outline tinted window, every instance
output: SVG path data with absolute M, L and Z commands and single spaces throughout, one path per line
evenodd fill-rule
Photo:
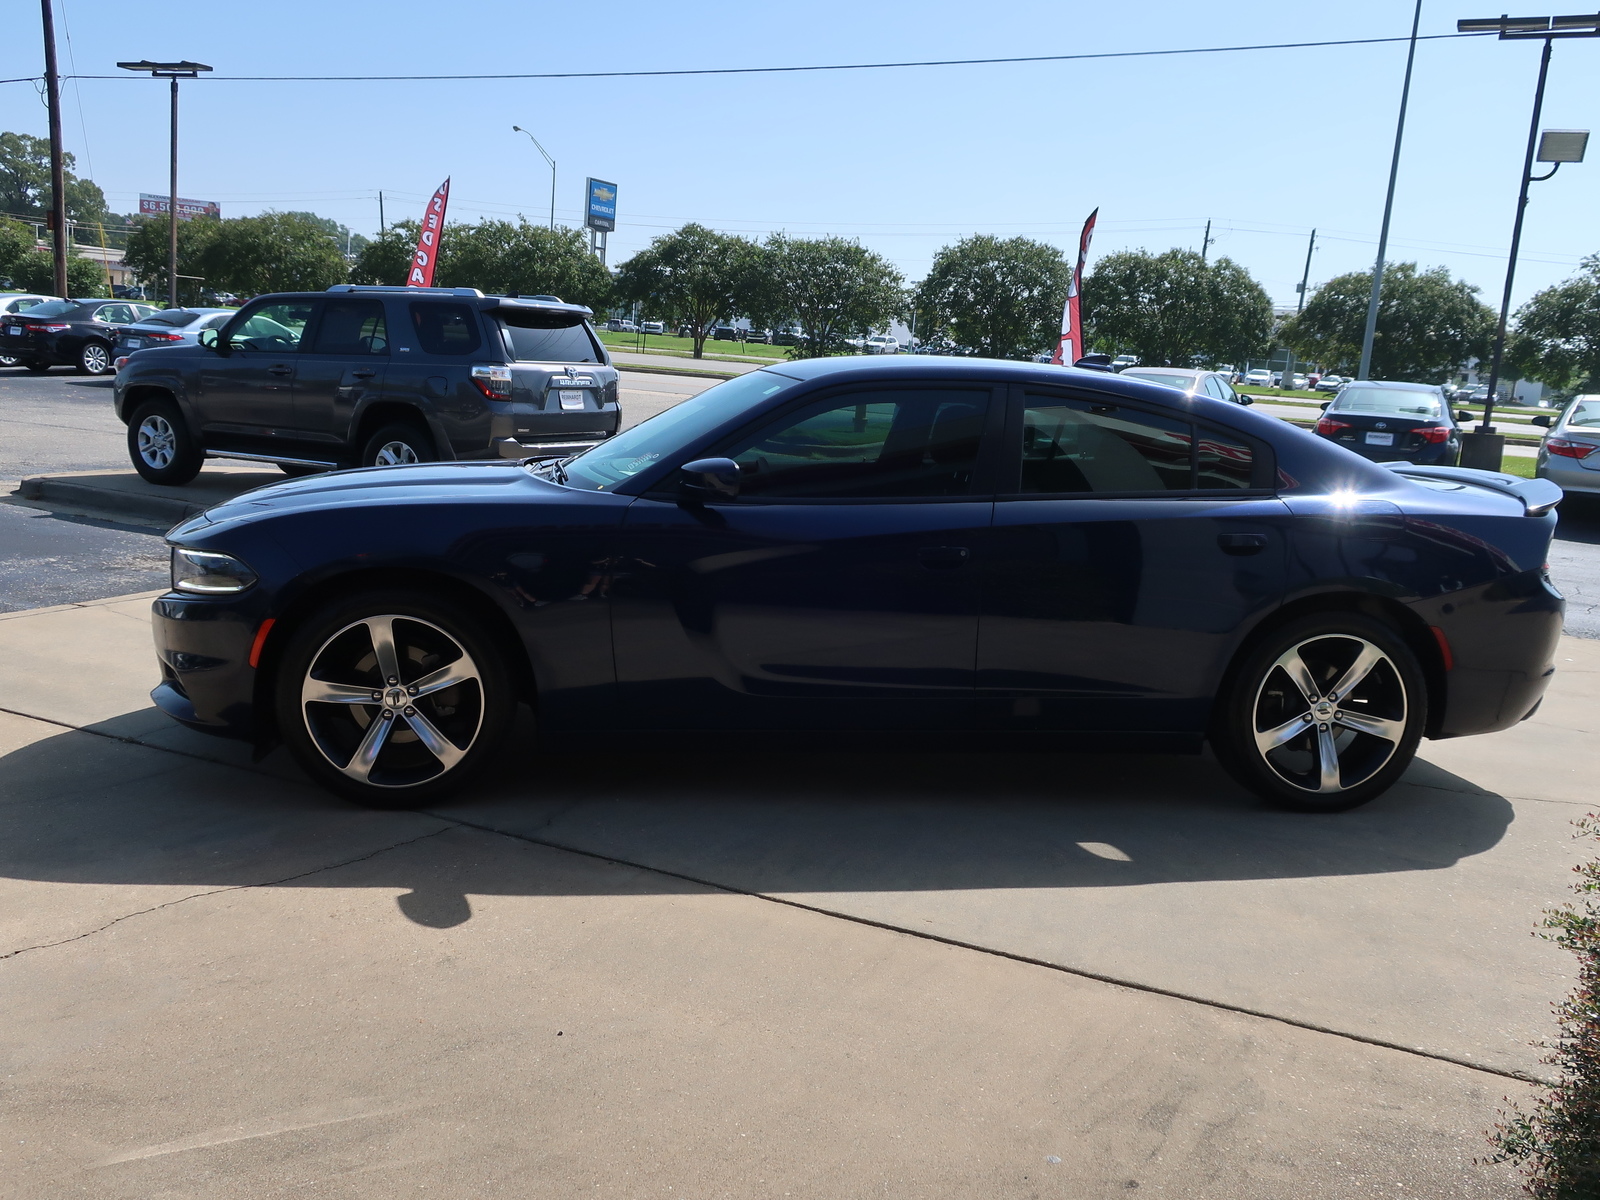
M 242 322 L 233 325 L 229 337 L 230 344 L 239 349 L 277 353 L 296 352 L 315 307 L 314 301 L 274 302 L 242 313 Z
M 1566 415 L 1566 421 L 1569 426 L 1593 426 L 1600 425 L 1600 397 L 1586 395 L 1579 398 Z
M 1195 377 L 1186 375 L 1153 373 L 1143 371 L 1133 372 L 1124 372 L 1125 376 L 1136 380 L 1170 387 L 1187 392 L 1193 388 L 1196 382 Z
M 602 361 L 582 320 L 566 314 L 542 313 L 534 311 L 500 310 L 496 314 L 504 330 L 514 360 L 538 362 L 594 363 Z
M 383 302 L 376 299 L 330 299 L 324 303 L 322 317 L 312 349 L 314 353 L 357 356 L 389 353 Z
M 29 310 L 29 315 L 45 317 L 66 316 L 78 314 L 85 306 L 73 301 L 65 300 L 55 300 L 40 304 Z
M 466 355 L 477 351 L 482 343 L 475 311 L 467 305 L 449 303 L 419 302 L 410 304 L 410 318 L 420 346 L 426 353 L 442 355 Z
M 1196 486 L 1207 490 L 1251 487 L 1254 470 L 1254 454 L 1251 446 L 1237 438 L 1201 427 L 1197 432 L 1197 463 Z
M 1051 401 L 1031 397 L 1024 414 L 1021 481 L 1022 493 L 1119 492 L 1154 492 L 1191 489 L 1192 428 L 1189 423 L 1110 404 L 1094 404 L 1084 401 Z
M 1341 389 L 1330 407 L 1342 411 L 1379 412 L 1437 418 L 1442 416 L 1442 406 L 1439 399 L 1434 393 L 1418 390 L 1364 387 L 1348 385 Z
M 885 390 L 816 402 L 734 445 L 726 453 L 739 463 L 741 495 L 760 497 L 835 498 L 931 497 L 967 494 L 976 464 L 989 398 L 986 391 Z
M 200 318 L 201 314 L 185 310 L 166 310 L 157 313 L 147 318 L 144 323 L 172 327 L 183 327 L 191 324 Z

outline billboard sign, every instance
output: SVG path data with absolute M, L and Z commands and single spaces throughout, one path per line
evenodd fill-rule
M 180 221 L 202 216 L 216 218 L 220 218 L 220 205 L 213 201 L 199 201 L 179 197 L 178 202 L 178 214 Z M 139 214 L 147 216 L 167 214 L 170 196 L 146 194 L 141 193 L 139 199 Z
M 586 216 L 585 225 L 590 229 L 605 232 L 614 231 L 616 222 L 616 198 L 617 188 L 615 184 L 589 177 L 586 192 Z

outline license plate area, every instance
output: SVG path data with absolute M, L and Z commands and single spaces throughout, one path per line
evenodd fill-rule
M 558 394 L 559 407 L 563 411 L 583 411 L 586 407 L 585 392 L 580 389 L 559 389 Z
M 1394 434 L 1390 432 L 1368 432 L 1365 436 L 1366 444 L 1371 445 L 1392 446 L 1394 442 Z

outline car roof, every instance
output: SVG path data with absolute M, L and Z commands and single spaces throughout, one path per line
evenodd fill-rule
M 1439 385 L 1430 385 L 1396 381 L 1372 380 L 1358 380 L 1353 382 L 1364 388 L 1372 388 L 1434 392 L 1439 391 Z
M 1155 373 L 1186 376 L 1194 378 L 1217 373 L 1203 369 L 1144 366 L 1136 366 L 1119 373 L 1130 376 L 1142 374 Z

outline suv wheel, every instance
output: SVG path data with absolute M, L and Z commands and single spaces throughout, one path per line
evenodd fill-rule
M 482 621 L 448 603 L 422 593 L 387 591 L 358 595 L 322 608 L 292 635 L 276 677 L 276 716 L 287 744 L 302 768 L 323 786 L 370 808 L 411 808 L 459 788 L 495 757 L 510 727 L 515 702 L 501 652 L 481 633 Z
M 104 343 L 89 341 L 81 348 L 78 358 L 79 367 L 83 372 L 93 376 L 99 376 L 109 373 L 113 367 L 110 350 Z
M 389 466 L 434 461 L 435 455 L 432 438 L 422 429 L 415 425 L 396 423 L 381 427 L 369 438 L 362 452 L 361 466 Z
M 1413 759 L 1425 724 L 1427 703 L 1423 677 L 1415 656 L 1391 627 L 1358 614 L 1314 614 L 1290 623 L 1251 649 L 1221 700 L 1212 741 L 1219 760 L 1240 783 L 1280 806 L 1304 812 L 1335 812 L 1363 805 L 1391 787 Z
M 156 399 L 143 402 L 137 407 L 129 421 L 127 438 L 130 457 L 138 473 L 153 484 L 182 486 L 193 480 L 201 469 L 204 459 L 203 450 L 189 431 L 176 404 L 169 400 Z

